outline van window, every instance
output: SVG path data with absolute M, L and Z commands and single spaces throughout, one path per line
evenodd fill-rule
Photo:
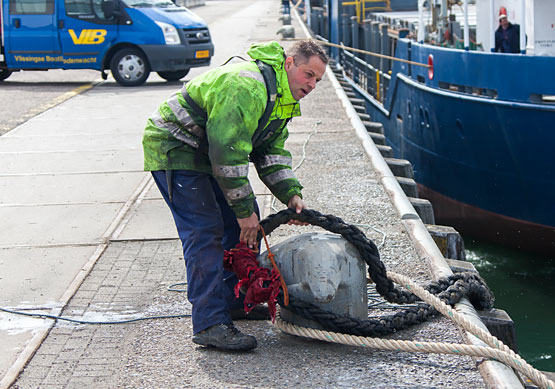
M 10 14 L 54 14 L 54 0 L 10 0 Z
M 92 9 L 92 5 L 90 0 L 65 0 L 66 15 L 93 15 Z
M 112 24 L 116 22 L 114 17 L 110 18 L 106 17 L 102 8 L 103 0 L 64 0 L 65 7 L 66 11 L 66 15 L 77 18 L 82 19 L 86 19 L 97 23 L 106 24 Z

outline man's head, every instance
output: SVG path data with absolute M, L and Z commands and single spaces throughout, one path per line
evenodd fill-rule
M 506 29 L 507 28 L 509 24 L 507 16 L 507 12 L 505 7 L 501 7 L 499 11 L 499 22 L 502 27 L 502 28 Z
M 303 40 L 295 43 L 287 52 L 284 67 L 286 71 L 291 92 L 293 96 L 297 101 L 309 94 L 315 87 L 317 82 L 321 80 L 329 60 L 326 53 L 321 46 L 313 40 Z

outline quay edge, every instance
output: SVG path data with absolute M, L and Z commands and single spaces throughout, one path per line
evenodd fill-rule
M 374 168 L 381 176 L 381 182 L 390 196 L 393 204 L 400 216 L 420 256 L 426 259 L 435 279 L 453 274 L 450 268 L 436 244 L 397 180 L 370 136 L 359 115 L 353 107 L 331 68 L 328 66 L 327 74 L 335 89 L 338 97 L 341 101 L 354 128 Z M 492 388 L 506 387 L 515 388 L 522 387 L 522 383 L 512 369 L 499 362 L 488 360 L 479 365 L 479 369 L 486 384 Z M 472 305 L 467 299 L 463 299 L 454 307 L 458 312 L 463 314 L 474 324 L 489 332 Z M 470 344 L 482 346 L 487 346 L 483 342 L 465 331 L 465 337 Z M 311 35 L 302 23 L 308 36 Z

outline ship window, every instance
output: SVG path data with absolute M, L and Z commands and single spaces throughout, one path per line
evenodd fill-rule
M 471 86 L 455 84 L 442 81 L 438 81 L 438 86 L 442 89 L 460 93 L 482 97 L 491 98 L 495 99 L 498 95 L 497 91 L 493 89 L 476 87 L 477 86 Z
M 419 75 L 417 75 L 417 78 L 418 82 L 423 83 L 425 83 L 425 78 L 423 76 Z
M 530 99 L 531 102 L 538 103 L 551 104 L 555 104 L 555 95 L 537 94 L 531 94 Z

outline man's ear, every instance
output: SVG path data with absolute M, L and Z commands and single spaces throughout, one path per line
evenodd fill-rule
M 286 57 L 285 63 L 284 65 L 284 69 L 287 71 L 289 71 L 292 65 L 294 65 L 294 58 L 290 56 L 291 57 Z

